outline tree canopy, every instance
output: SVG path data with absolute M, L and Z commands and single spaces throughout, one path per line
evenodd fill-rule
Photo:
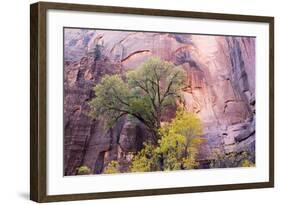
M 123 116 L 128 115 L 137 119 L 146 126 L 151 133 L 155 143 L 159 138 L 158 130 L 160 127 L 161 117 L 167 106 L 173 104 L 180 95 L 180 91 L 183 84 L 184 76 L 184 70 L 180 67 L 176 67 L 171 63 L 163 61 L 159 58 L 153 57 L 148 60 L 133 70 L 128 72 L 126 76 L 114 75 L 109 76 L 109 75 L 104 76 L 100 83 L 94 87 L 96 97 L 90 102 L 91 110 L 91 115 L 96 118 L 99 117 L 103 117 L 108 121 L 109 125 L 113 125 L 115 123 Z
M 169 106 L 176 103 L 177 98 L 180 98 L 181 89 L 184 84 L 185 73 L 181 67 L 176 67 L 171 63 L 163 61 L 159 58 L 151 58 L 133 70 L 127 72 L 126 76 L 114 75 L 105 75 L 102 79 L 100 83 L 93 88 L 96 96 L 90 101 L 91 111 L 91 115 L 95 118 L 101 118 L 106 119 L 110 126 L 114 125 L 121 117 L 126 116 L 136 119 L 145 125 L 147 129 L 152 135 L 152 140 L 144 143 L 143 149 L 136 153 L 132 161 L 128 171 L 135 172 L 140 172 L 168 170 L 191 169 L 197 167 L 196 157 L 198 153 L 198 149 L 203 140 L 200 136 L 202 132 L 202 126 L 200 121 L 195 114 L 186 112 L 183 108 L 179 108 L 174 119 L 170 122 L 163 122 L 161 127 L 161 121 L 164 113 Z M 105 173 L 114 173 L 119 172 L 119 165 L 117 161 L 112 161 L 105 169 Z

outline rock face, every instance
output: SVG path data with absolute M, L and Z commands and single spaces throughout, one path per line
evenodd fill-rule
M 187 74 L 183 92 L 184 104 L 188 111 L 197 113 L 204 125 L 204 136 L 207 140 L 201 148 L 198 161 L 210 160 L 212 150 L 216 148 L 225 153 L 248 151 L 253 154 L 254 162 L 255 144 L 255 38 L 241 37 L 176 34 L 164 33 L 130 32 L 95 30 L 65 29 L 64 94 L 64 165 L 65 175 L 76 175 L 76 168 L 82 165 L 87 165 L 95 173 L 102 173 L 106 165 L 112 160 L 118 160 L 124 170 L 126 170 L 134 153 L 140 150 L 146 135 L 145 130 L 140 124 L 130 123 L 124 118 L 110 130 L 106 128 L 105 122 L 92 120 L 88 115 L 89 109 L 88 103 L 94 96 L 92 89 L 105 74 L 124 73 L 128 70 L 135 69 L 142 62 L 153 56 L 158 56 L 177 65 L 181 65 Z M 169 118 L 169 114 L 165 117 Z

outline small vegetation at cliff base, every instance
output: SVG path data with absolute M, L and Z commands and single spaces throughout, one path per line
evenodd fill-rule
M 130 170 L 132 172 L 142 172 L 159 171 L 161 170 L 160 163 L 160 156 L 157 150 L 156 151 L 156 146 L 151 143 L 144 143 L 144 147 L 138 154 L 134 156 Z
M 77 168 L 77 174 L 80 175 L 86 175 L 91 174 L 91 169 L 87 166 L 84 165 Z
M 104 173 L 107 174 L 119 173 L 119 165 L 118 161 L 114 160 L 110 162 L 106 167 Z
M 244 151 L 239 153 L 235 152 L 230 153 L 226 154 L 222 152 L 222 151 L 218 149 L 214 149 L 213 152 L 213 159 L 211 162 L 210 167 L 213 168 L 221 168 L 240 167 L 253 167 L 255 166 L 255 162 L 253 161 L 252 160 L 249 152 Z

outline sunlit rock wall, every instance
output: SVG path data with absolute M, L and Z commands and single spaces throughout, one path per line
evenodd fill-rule
M 248 151 L 254 159 L 255 147 L 255 38 L 243 37 L 198 35 L 138 32 L 103 31 L 71 29 L 65 29 L 64 90 L 64 165 L 65 175 L 72 175 L 76 173 L 76 168 L 82 165 L 87 165 L 96 173 L 102 173 L 106 164 L 112 160 L 118 160 L 125 171 L 132 158 L 132 153 L 141 149 L 142 143 L 148 136 L 141 124 L 131 124 L 123 118 L 113 129 L 107 130 L 104 121 L 95 121 L 88 116 L 89 108 L 88 103 L 94 95 L 92 87 L 98 83 L 104 74 L 112 74 L 117 73 L 124 74 L 127 70 L 134 69 L 140 64 L 152 56 L 158 56 L 177 65 L 181 65 L 186 72 L 185 87 L 182 91 L 184 105 L 187 110 L 198 114 L 203 123 L 204 129 L 204 136 L 207 140 L 201 148 L 198 160 L 202 163 L 202 168 L 207 167 L 205 163 L 212 158 L 212 150 L 218 149 L 225 153 Z M 97 46 L 102 48 L 99 58 L 94 58 L 92 54 Z M 168 119 L 173 116 L 173 112 L 168 112 L 164 119 Z

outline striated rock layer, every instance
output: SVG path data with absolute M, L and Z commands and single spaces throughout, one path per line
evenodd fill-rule
M 77 167 L 84 165 L 89 166 L 94 173 L 102 173 L 105 166 L 112 160 L 118 160 L 123 170 L 127 170 L 134 153 L 140 150 L 146 137 L 145 130 L 140 123 L 130 123 L 123 119 L 110 130 L 106 130 L 105 122 L 95 121 L 88 116 L 89 108 L 88 103 L 94 96 L 92 88 L 98 83 L 104 74 L 124 73 L 128 70 L 134 69 L 141 63 L 152 56 L 158 56 L 177 65 L 181 65 L 187 74 L 185 88 L 182 92 L 185 106 L 188 111 L 197 113 L 204 125 L 204 136 L 207 140 L 202 147 L 198 159 L 201 163 L 202 169 L 206 166 L 205 162 L 212 159 L 212 150 L 217 149 L 226 154 L 236 152 L 249 151 L 254 162 L 255 150 L 255 38 L 243 37 L 197 35 L 161 33 L 113 31 L 78 29 L 65 29 L 64 90 L 64 165 L 65 175 L 75 175 Z M 167 113 L 166 118 L 171 118 L 174 113 Z

